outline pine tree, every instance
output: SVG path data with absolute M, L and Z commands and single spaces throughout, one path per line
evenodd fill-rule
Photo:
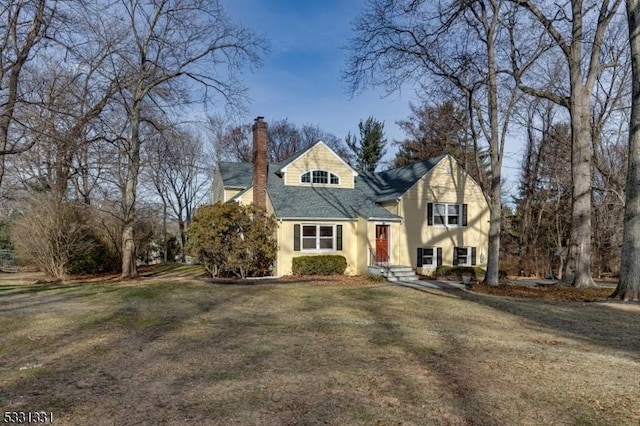
M 386 152 L 386 145 L 387 141 L 384 135 L 384 123 L 373 118 L 374 117 L 370 117 L 365 121 L 360 120 L 359 127 L 360 139 L 350 133 L 346 136 L 346 144 L 353 152 L 355 156 L 355 166 L 358 171 L 374 172 L 380 161 Z

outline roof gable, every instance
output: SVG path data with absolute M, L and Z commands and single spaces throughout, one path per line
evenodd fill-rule
M 425 160 L 389 170 L 376 173 L 369 173 L 367 177 L 367 183 L 377 195 L 376 201 L 379 202 L 391 201 L 399 198 L 428 173 L 439 163 L 449 155 L 447 154 L 429 158 Z
M 358 172 L 353 169 L 347 162 L 335 153 L 324 141 L 320 140 L 314 144 L 296 153 L 280 164 L 280 168 L 277 173 L 286 173 L 289 167 L 295 163 L 306 155 L 307 155 L 319 147 L 321 147 L 327 150 L 343 165 L 349 169 L 354 177 L 358 175 Z

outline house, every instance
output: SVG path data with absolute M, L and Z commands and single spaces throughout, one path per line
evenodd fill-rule
M 442 155 L 406 166 L 376 173 L 358 172 L 321 141 L 276 164 L 267 164 L 267 123 L 259 116 L 253 127 L 253 163 L 219 162 L 214 175 L 213 201 L 260 205 L 277 218 L 278 255 L 274 270 L 277 275 L 291 275 L 293 258 L 298 256 L 324 254 L 340 254 L 347 259 L 347 274 L 363 274 L 379 265 L 402 265 L 424 275 L 441 264 L 450 265 L 486 266 L 489 222 L 489 207 L 480 187 L 451 155 Z

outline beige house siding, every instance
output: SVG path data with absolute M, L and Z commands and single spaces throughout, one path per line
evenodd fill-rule
M 452 157 L 446 157 L 402 196 L 399 207 L 399 214 L 404 217 L 403 230 L 399 243 L 399 254 L 398 261 L 403 264 L 417 267 L 417 247 L 442 247 L 442 264 L 453 265 L 453 247 L 476 247 L 477 266 L 487 266 L 481 262 L 481 257 L 486 261 L 488 243 L 489 211 L 488 205 L 480 187 L 458 164 Z M 427 220 L 427 203 L 440 203 L 467 204 L 468 225 L 455 227 L 451 226 L 429 226 Z
M 370 259 L 370 255 L 369 255 L 371 247 L 370 242 L 368 236 L 368 222 L 365 218 L 359 217 L 357 223 L 357 244 L 358 249 L 357 258 L 357 274 L 364 274 L 369 264 Z
M 318 143 L 311 149 L 285 167 L 284 180 L 285 185 L 294 186 L 316 186 L 354 189 L 354 171 L 341 159 L 323 143 Z M 301 183 L 300 179 L 302 174 L 313 170 L 325 170 L 331 172 L 339 177 L 339 185 Z
M 249 205 L 253 204 L 253 186 L 243 193 L 241 197 L 239 198 L 238 202 L 243 205 Z M 270 199 L 267 192 L 266 202 L 267 200 L 267 213 L 273 215 L 275 214 L 274 209 Z M 235 195 L 237 195 L 238 191 Z
M 363 272 L 359 270 L 358 245 L 358 221 L 307 220 L 279 220 L 277 233 L 278 245 L 278 254 L 275 273 L 278 275 L 292 275 L 292 262 L 294 257 L 302 256 L 325 255 L 340 255 L 345 257 L 347 262 L 347 268 L 344 274 L 351 275 L 355 275 Z M 339 251 L 294 251 L 294 225 L 342 225 L 343 250 Z

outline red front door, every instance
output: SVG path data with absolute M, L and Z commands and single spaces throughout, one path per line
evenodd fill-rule
M 390 225 L 376 225 L 376 246 L 375 259 L 376 263 L 389 263 L 390 258 L 389 253 L 389 237 Z

